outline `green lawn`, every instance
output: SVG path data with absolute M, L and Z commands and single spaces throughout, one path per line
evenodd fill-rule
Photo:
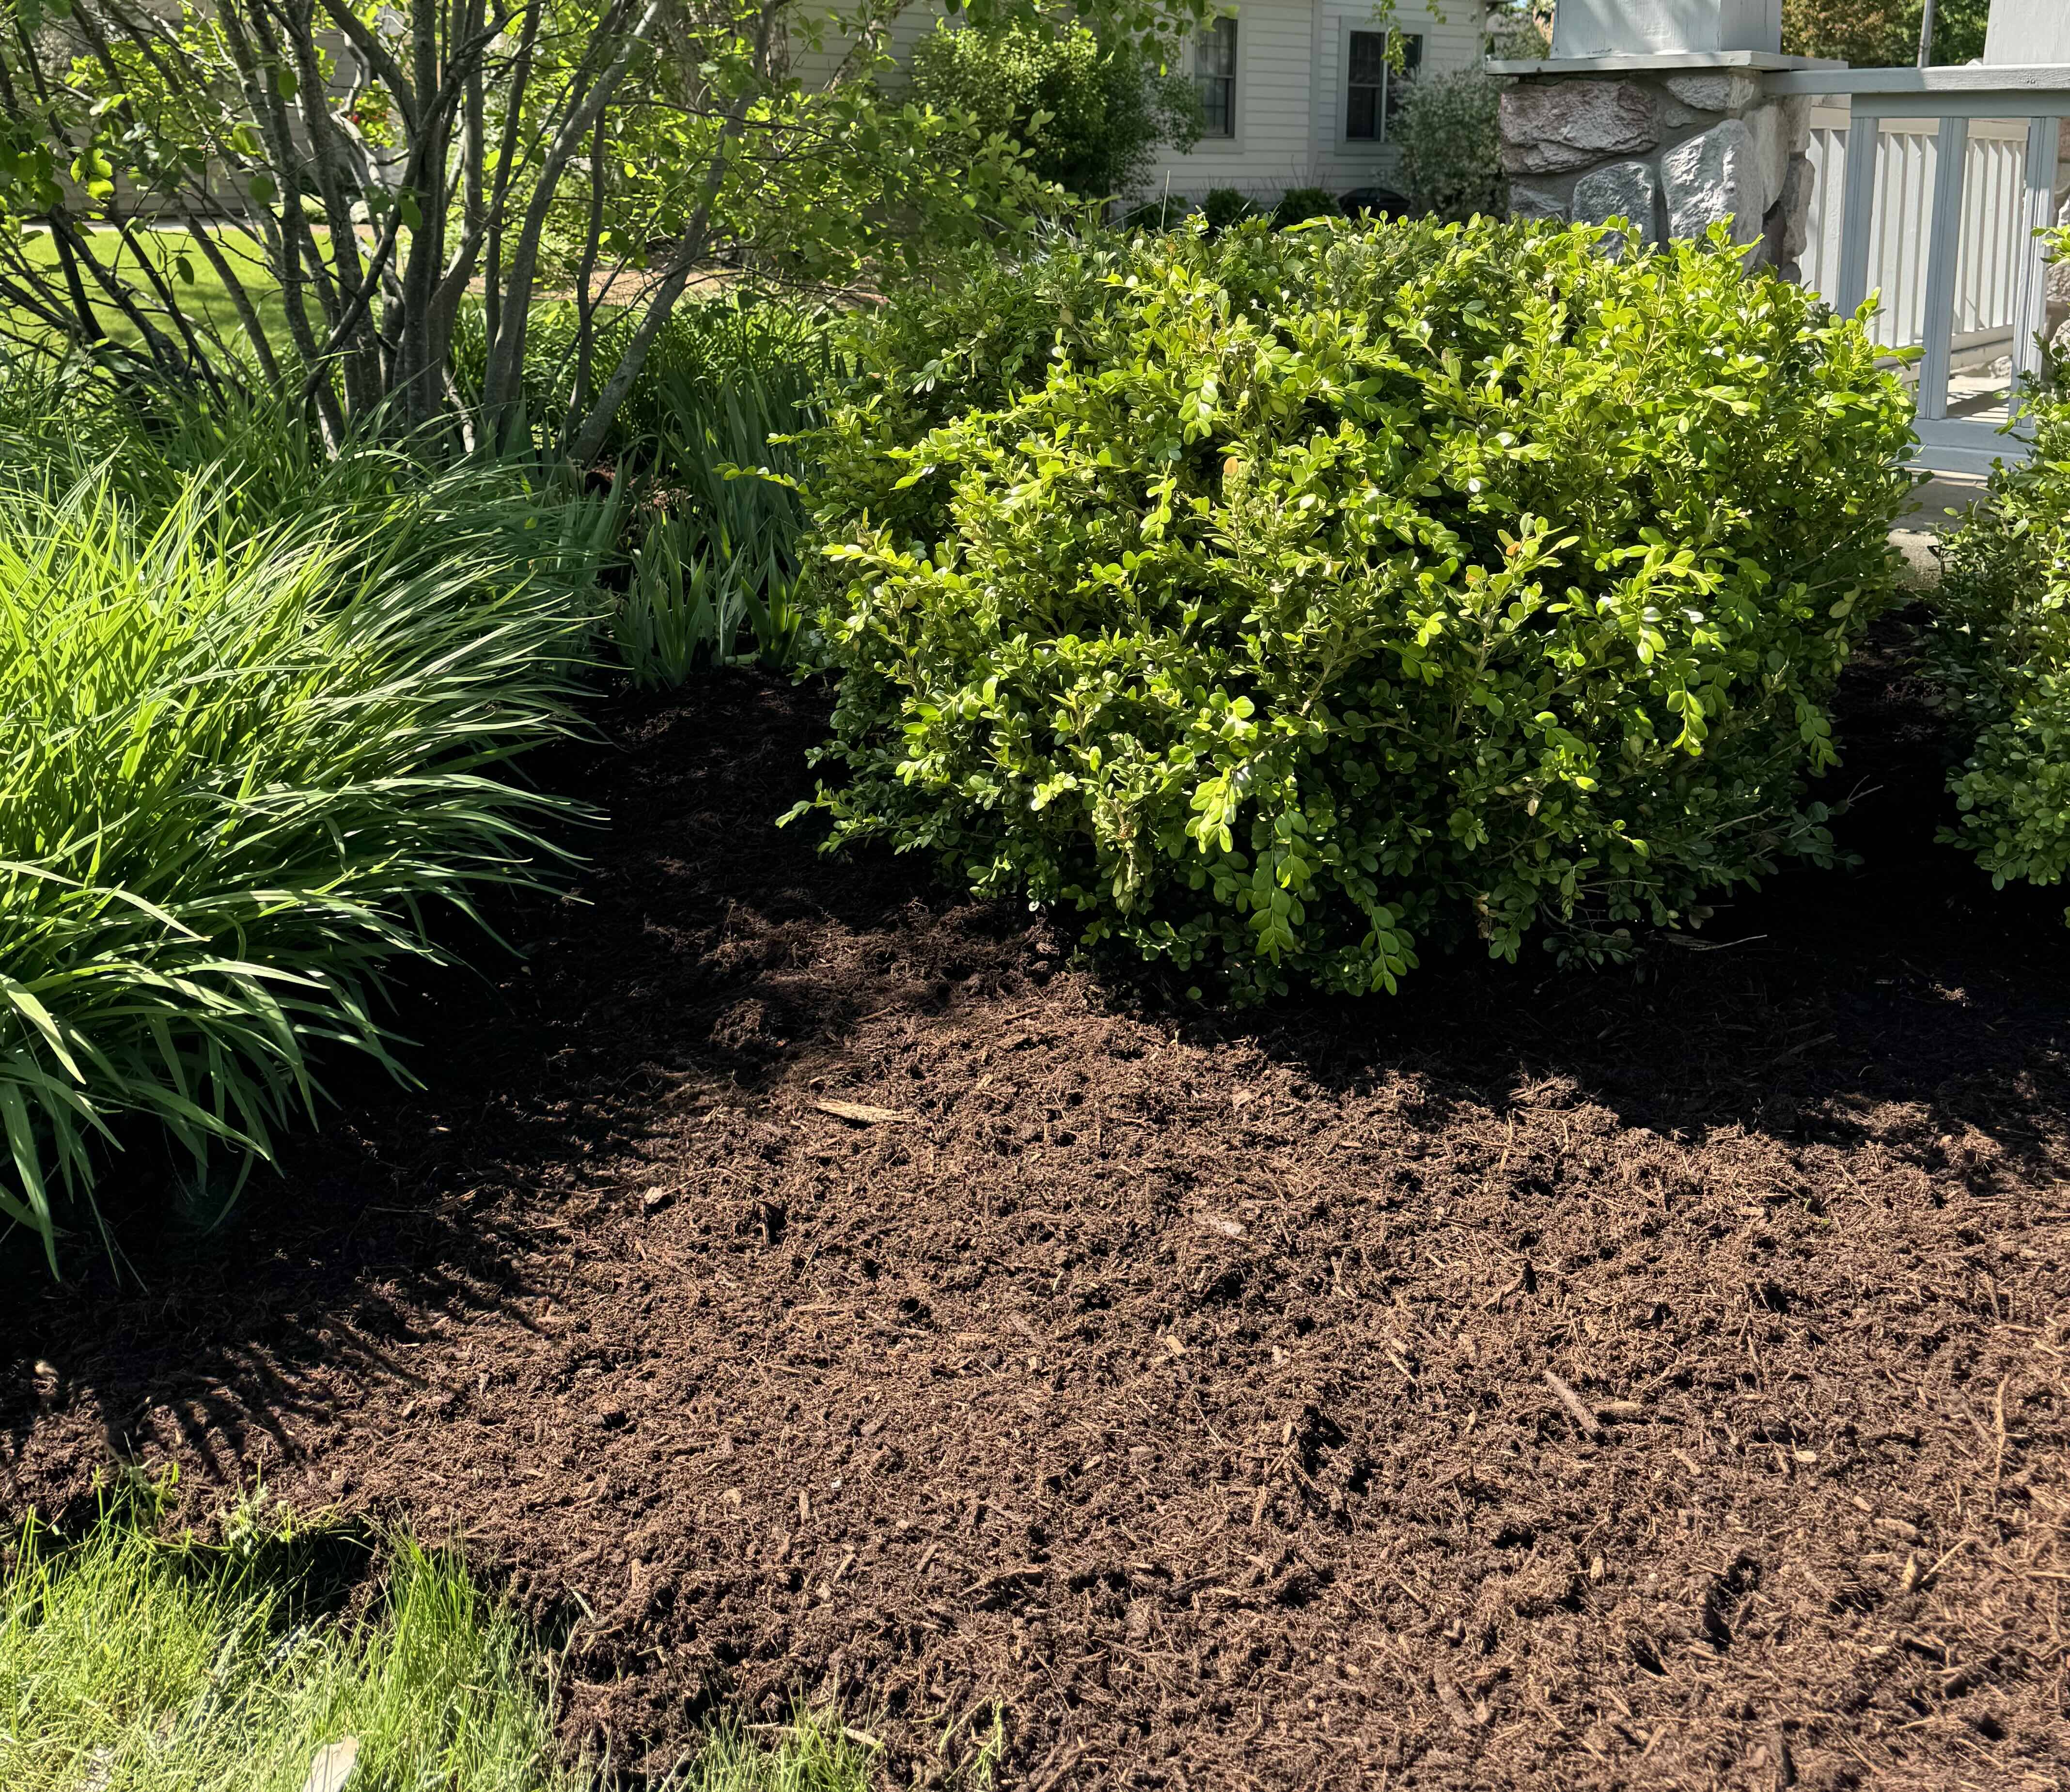
M 181 297 L 182 307 L 200 327 L 205 322 L 227 342 L 241 348 L 246 338 L 227 288 L 205 256 L 195 248 L 187 227 L 139 227 L 133 234 L 153 264 Z M 270 340 L 280 346 L 286 342 L 285 306 L 279 288 L 255 244 L 239 231 L 217 227 L 213 238 L 245 288 Z M 163 324 L 165 313 L 141 276 L 134 249 L 113 231 L 103 229 L 92 232 L 92 248 L 123 282 L 139 285 L 139 298 L 154 301 L 143 308 L 155 324 Z M 135 342 L 140 335 L 134 325 L 89 283 L 89 293 L 105 327 L 118 341 Z M 25 252 L 40 268 L 57 266 L 55 242 L 47 231 L 38 231 L 24 239 Z M 313 304 L 309 308 L 313 323 L 318 317 Z M 191 278 L 182 277 L 182 264 Z
M 595 1792 L 603 1776 L 559 1758 L 546 1659 L 509 1610 L 479 1591 L 455 1557 L 401 1542 L 387 1550 L 372 1599 L 346 1598 L 377 1560 L 352 1532 L 298 1530 L 280 1518 L 233 1524 L 231 1547 L 208 1550 L 158 1540 L 141 1524 L 110 1518 L 69 1549 L 31 1530 L 0 1587 L 0 1787 L 27 1792 L 301 1792 L 319 1759 L 339 1769 L 350 1759 L 352 1789 L 439 1788 L 440 1792 Z M 716 1735 L 669 1780 L 673 1792 L 866 1792 L 873 1755 L 834 1726 L 804 1716 L 763 1746 L 731 1733 Z

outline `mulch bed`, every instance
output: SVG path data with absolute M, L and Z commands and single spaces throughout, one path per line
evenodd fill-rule
M 825 696 L 742 675 L 608 713 L 608 747 L 572 752 L 554 775 L 608 811 L 578 894 L 509 918 L 526 957 L 438 979 L 411 1015 L 424 1090 L 350 1083 L 346 1107 L 211 1240 L 129 1233 L 149 1287 L 121 1289 L 78 1248 L 84 1286 L 53 1292 L 25 1255 L 1 1281 L 0 1509 L 75 1508 L 115 1461 L 179 1465 L 189 1496 L 245 1484 L 452 1536 L 569 1644 L 568 1741 L 657 1769 L 716 1708 L 780 1719 L 793 1698 L 835 1699 L 886 1743 L 889 1783 L 969 1780 L 989 1739 L 1002 1785 L 1038 1787 L 2006 1787 L 2070 1784 L 2070 1457 L 2069 947 L 2056 898 L 2002 893 L 1932 842 L 1938 745 L 1886 653 L 1851 675 L 1847 776 L 1878 784 L 1847 820 L 1860 869 L 1794 873 L 1712 924 L 1716 951 L 1659 947 L 1635 976 L 1432 961 L 1397 1000 L 1201 1015 L 1071 964 L 1042 923 L 946 894 L 910 861 L 819 858 L 811 828 L 770 826 L 804 788 Z

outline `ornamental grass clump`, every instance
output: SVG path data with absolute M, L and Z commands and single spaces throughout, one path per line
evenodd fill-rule
M 419 470 L 411 491 L 382 497 L 388 475 L 373 460 L 331 478 L 324 501 L 260 503 L 206 471 L 149 514 L 100 476 L 69 485 L 17 484 L 0 512 L 0 1214 L 39 1234 L 55 1267 L 59 1229 L 94 1212 L 94 1194 L 117 1148 L 168 1134 L 198 1160 L 264 1158 L 278 1130 L 313 1106 L 316 1053 L 343 1045 L 392 1064 L 382 992 L 400 964 L 440 957 L 440 916 L 469 914 L 483 885 L 536 882 L 558 862 L 541 829 L 567 808 L 505 775 L 515 755 L 567 731 L 595 615 L 594 506 L 542 505 L 506 469 Z
M 1894 589 L 1887 532 L 1904 493 L 1909 405 L 1859 321 L 1741 264 L 1722 236 L 1651 254 L 1630 237 L 1483 221 L 1200 231 L 1078 247 L 894 304 L 857 344 L 861 374 L 818 443 L 822 629 L 843 677 L 828 760 L 844 774 L 818 792 L 836 844 L 873 838 L 934 853 L 978 892 L 1017 892 L 1082 918 L 1086 938 L 1255 996 L 1300 980 L 1330 991 L 1391 990 L 1426 944 L 1476 938 L 1512 959 L 1531 933 L 1584 956 L 1622 951 L 1633 927 L 1679 927 L 1792 856 L 1827 862 L 1835 849 L 1807 781 L 1836 763 L 1827 702 L 1851 644 Z

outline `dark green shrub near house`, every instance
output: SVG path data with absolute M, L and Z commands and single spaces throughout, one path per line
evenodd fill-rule
M 1618 951 L 1632 926 L 1679 927 L 1792 856 L 1827 861 L 1834 848 L 1806 780 L 1835 763 L 1827 703 L 1851 644 L 1893 588 L 1887 530 L 1907 485 L 1892 461 L 1908 440 L 1908 403 L 1859 326 L 1709 244 L 1607 257 L 1595 231 L 1422 222 L 1274 233 L 1261 223 L 1078 248 L 894 306 L 857 346 L 863 371 L 820 442 L 822 628 L 843 676 L 820 805 L 839 842 L 872 838 L 932 853 L 976 891 L 1019 893 L 1081 917 L 1087 938 L 1253 996 L 1302 980 L 1331 991 L 1392 989 L 1426 943 L 1473 940 L 1512 958 L 1532 932 L 1584 955 Z
M 1202 200 L 1201 215 L 1210 231 L 1223 231 L 1257 215 L 1258 207 L 1252 198 L 1238 189 L 1230 188 L 1210 189 Z
M 1337 199 L 1328 190 L 1319 187 L 1293 188 L 1282 194 L 1272 210 L 1273 222 L 1282 229 L 1313 219 L 1339 216 L 1340 209 Z
M 2023 466 L 1994 473 L 1990 493 L 1949 540 L 1929 641 L 1940 687 L 1970 745 L 1949 780 L 1959 816 L 1945 837 L 1970 851 L 1999 887 L 2015 880 L 2055 886 L 2070 871 L 2070 399 L 2060 366 L 2029 411 L 2035 428 L 2035 456 Z
M 1184 194 L 1166 192 L 1143 203 L 1123 209 L 1113 223 L 1121 231 L 1162 230 L 1176 226 L 1197 210 L 1195 201 Z

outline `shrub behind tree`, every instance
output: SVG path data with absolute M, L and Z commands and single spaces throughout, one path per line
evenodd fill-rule
M 911 67 L 912 95 L 940 112 L 967 115 L 985 137 L 1001 134 L 1025 149 L 1033 172 L 1082 198 L 1103 199 L 1129 192 L 1140 183 L 1160 144 L 1190 148 L 1201 128 L 1199 101 L 1194 84 L 1166 63 L 1167 45 L 1154 39 L 1102 38 L 1083 25 L 1015 23 L 995 29 L 939 27 L 917 46 Z
M 1499 217 L 1508 211 L 1508 187 L 1500 157 L 1499 109 L 1501 82 L 1475 68 L 1438 76 L 1426 76 L 1413 84 L 1400 113 L 1389 125 L 1389 138 L 1400 146 L 1401 176 L 1414 204 L 1444 219 L 1462 219 L 1477 213 Z

